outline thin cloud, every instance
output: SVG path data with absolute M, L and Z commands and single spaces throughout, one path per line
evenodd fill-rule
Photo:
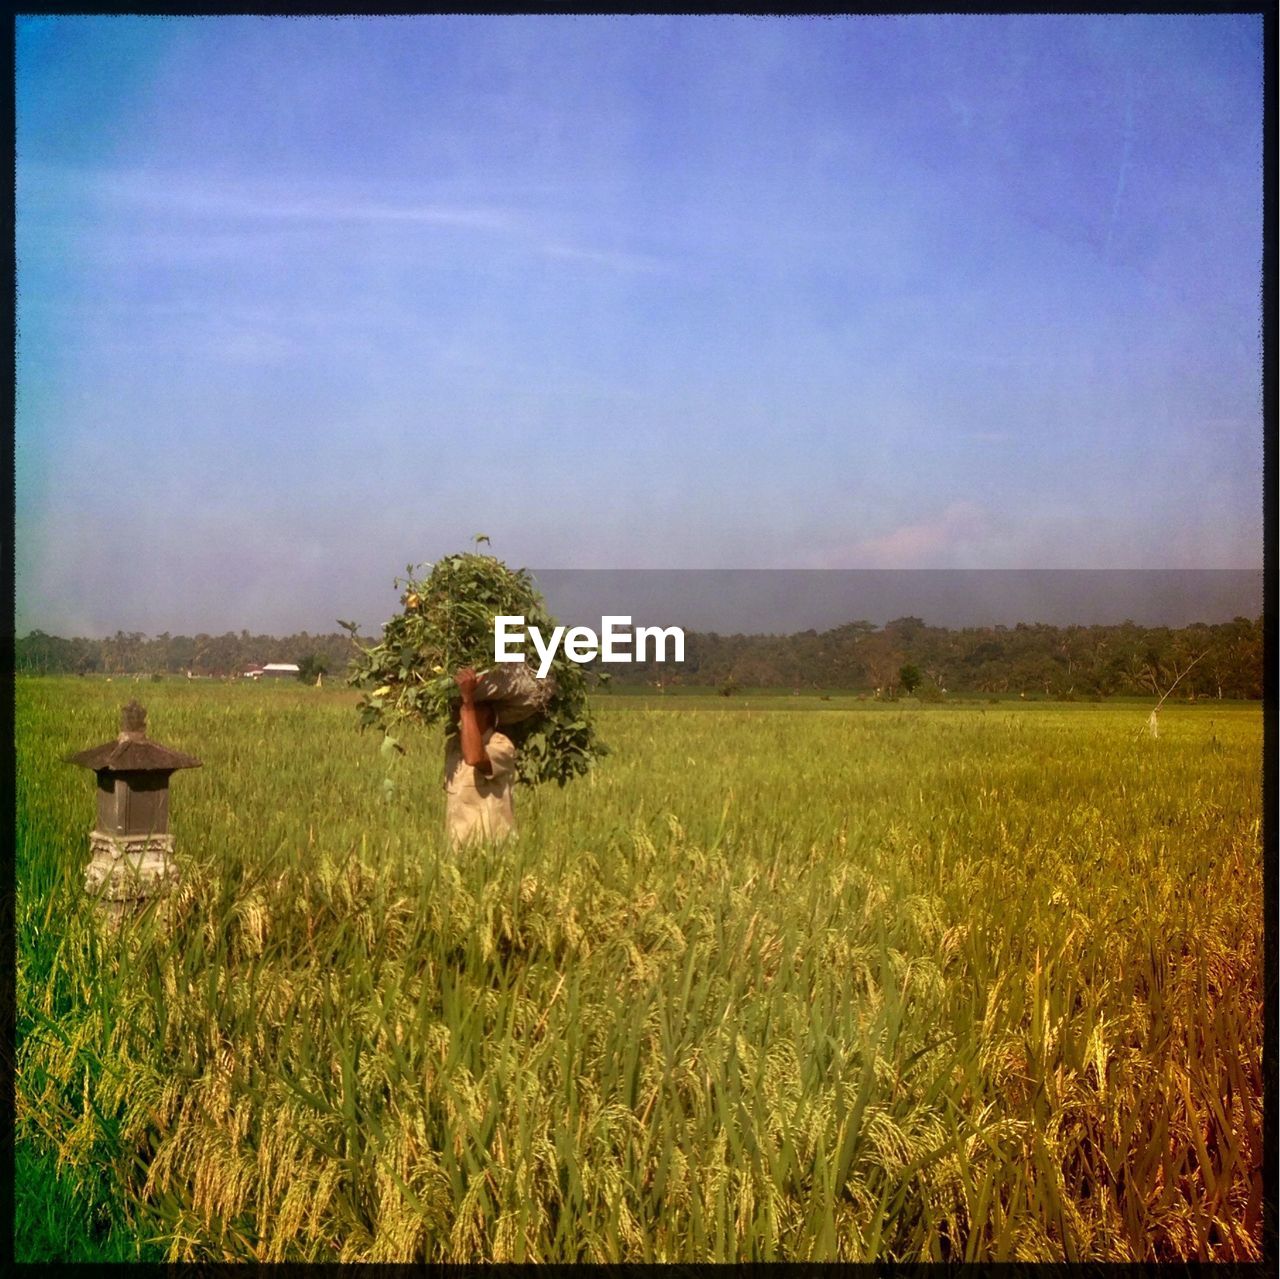
M 824 553 L 819 568 L 896 568 L 953 567 L 960 552 L 984 536 L 989 530 L 989 514 L 984 508 L 974 503 L 962 501 L 950 504 L 934 518 L 900 525 L 884 534 L 852 542 Z
M 333 191 L 304 194 L 267 190 L 210 181 L 184 174 L 152 174 L 128 171 L 79 175 L 85 189 L 105 201 L 169 214 L 254 221 L 320 223 L 346 222 L 449 226 L 491 231 L 528 233 L 518 213 L 495 205 L 459 205 L 430 202 L 390 202 L 365 198 L 357 193 Z M 77 178 L 68 179 L 77 186 Z
M 592 249 L 559 242 L 546 242 L 539 246 L 541 252 L 549 257 L 582 262 L 625 272 L 659 272 L 665 270 L 665 264 L 655 258 L 640 254 Z
M 20 199 L 26 221 L 47 210 L 61 217 L 77 195 L 120 208 L 127 215 L 139 212 L 167 218 L 189 218 L 206 224 L 212 221 L 306 227 L 342 225 L 432 227 L 497 234 L 544 257 L 596 266 L 619 272 L 652 272 L 664 269 L 664 264 L 652 256 L 546 236 L 545 221 L 529 211 L 491 203 L 450 203 L 370 199 L 359 192 L 324 191 L 301 194 L 215 182 L 185 174 L 157 174 L 140 171 L 60 171 L 45 167 L 29 174 Z M 223 233 L 230 244 L 241 245 L 240 232 Z M 167 239 L 171 249 L 183 238 L 170 232 Z

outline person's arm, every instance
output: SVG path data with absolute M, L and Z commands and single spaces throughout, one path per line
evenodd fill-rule
M 492 766 L 485 748 L 476 708 L 474 692 L 478 681 L 474 670 L 469 667 L 458 671 L 454 677 L 461 693 L 460 722 L 460 745 L 464 762 L 488 777 L 492 771 Z

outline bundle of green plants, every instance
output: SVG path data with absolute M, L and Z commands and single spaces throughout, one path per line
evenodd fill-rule
M 522 616 L 527 624 L 549 634 L 556 624 L 526 569 L 513 569 L 489 554 L 461 553 L 439 559 L 424 578 L 412 564 L 396 582 L 402 608 L 384 625 L 381 641 L 373 645 L 361 644 L 356 623 L 338 621 L 351 635 L 358 651 L 348 673 L 348 683 L 364 691 L 358 707 L 360 728 L 380 728 L 388 737 L 402 722 L 455 726 L 459 694 L 453 675 L 464 666 L 490 673 L 490 687 L 508 673 L 494 664 L 494 619 L 498 616 Z M 500 727 L 518 747 L 519 780 L 530 786 L 553 780 L 561 785 L 585 772 L 606 749 L 596 736 L 588 704 L 584 669 L 558 651 L 535 702 L 512 703 L 507 714 L 499 713 Z

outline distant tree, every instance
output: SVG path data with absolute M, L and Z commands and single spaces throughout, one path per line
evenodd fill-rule
M 328 672 L 328 662 L 325 655 L 313 652 L 300 659 L 297 664 L 298 668 L 297 679 L 303 683 L 314 684 L 319 677 Z
M 887 695 L 892 693 L 896 683 L 896 674 L 907 654 L 898 647 L 891 637 L 884 632 L 869 636 L 859 642 L 856 651 L 858 659 L 872 687 L 883 691 Z
M 885 632 L 893 636 L 901 642 L 910 642 L 926 629 L 926 624 L 923 619 L 915 616 L 906 616 L 888 621 L 884 628 Z
M 909 663 L 902 666 L 898 673 L 898 680 L 907 695 L 911 695 L 921 683 L 922 675 L 918 667 Z

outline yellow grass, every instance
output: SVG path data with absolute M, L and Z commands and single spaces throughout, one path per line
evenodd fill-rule
M 26 679 L 18 683 L 18 1138 L 58 1156 L 62 1170 L 175 1259 L 486 1260 L 1007 1259 L 1258 1258 L 1261 1233 L 1261 712 L 1255 705 L 1166 706 L 1154 741 L 1141 704 L 890 706 L 790 698 L 599 698 L 602 735 L 614 751 L 590 779 L 520 799 L 521 839 L 463 857 L 445 848 L 437 741 L 411 740 L 388 800 L 376 739 L 353 732 L 352 695 L 332 690 Z M 98 925 L 81 887 L 94 799 L 90 776 L 56 759 L 113 734 L 119 703 L 136 694 L 149 706 L 151 734 L 206 761 L 173 781 L 173 825 L 184 876 L 167 926 L 150 914 L 115 933 Z

